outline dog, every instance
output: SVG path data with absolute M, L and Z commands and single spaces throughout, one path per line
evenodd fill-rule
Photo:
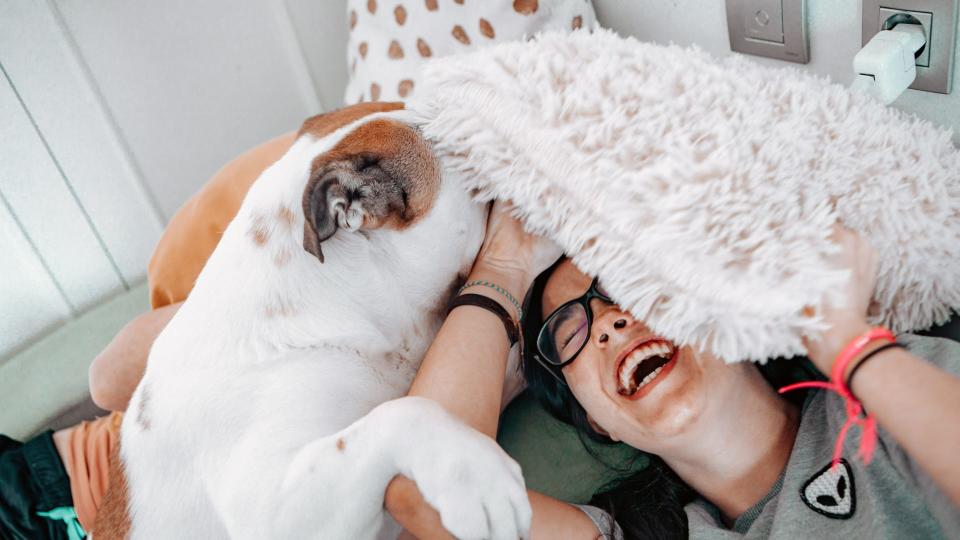
M 486 211 L 442 171 L 429 143 L 421 137 L 408 110 L 362 104 L 306 120 L 290 150 L 255 181 L 181 309 L 157 338 L 122 425 L 120 449 L 132 538 L 396 538 L 400 527 L 382 510 L 385 487 L 399 473 L 412 479 L 451 533 L 461 538 L 526 535 L 531 513 L 519 467 L 490 439 L 459 422 L 431 400 L 404 396 L 445 314 L 446 302 L 468 271 L 483 239 Z

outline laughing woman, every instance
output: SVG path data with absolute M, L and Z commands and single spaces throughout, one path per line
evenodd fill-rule
M 529 253 L 549 248 L 524 233 L 514 221 L 496 214 L 478 265 L 489 280 L 501 280 L 517 296 L 530 289 L 523 326 L 527 348 L 523 371 L 531 390 L 553 414 L 595 438 L 620 441 L 658 456 L 657 465 L 593 500 L 596 507 L 576 508 L 531 492 L 534 515 L 531 538 L 594 538 L 582 528 L 587 514 L 604 537 L 781 538 L 813 537 L 924 538 L 960 538 L 960 344 L 944 339 L 900 335 L 897 339 L 867 325 L 865 315 L 875 281 L 875 253 L 865 240 L 839 226 L 833 238 L 844 248 L 833 264 L 852 271 L 843 308 L 831 308 L 821 314 L 831 330 L 806 343 L 809 359 L 827 376 L 843 362 L 838 378 L 852 391 L 849 402 L 830 390 L 811 390 L 800 406 L 778 394 L 751 363 L 727 364 L 713 355 L 665 340 L 614 303 L 598 283 L 564 259 L 530 284 L 543 259 Z M 474 399 L 497 399 L 504 361 L 498 356 L 481 361 L 481 349 L 455 351 L 446 339 L 465 338 L 482 343 L 503 338 L 492 318 L 477 311 L 453 311 L 423 366 L 411 392 L 433 397 L 476 427 L 489 433 L 497 418 L 493 406 L 485 413 L 470 408 Z M 388 489 L 387 506 L 408 528 L 427 537 L 439 531 L 439 523 L 402 479 Z M 834 445 L 856 399 L 876 418 L 879 439 L 869 465 L 859 456 L 861 431 L 852 428 L 839 447 Z M 486 336 L 470 323 L 490 322 Z M 830 467 L 837 450 L 838 466 Z

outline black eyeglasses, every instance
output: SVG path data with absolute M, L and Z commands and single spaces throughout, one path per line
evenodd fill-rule
M 613 305 L 613 301 L 595 278 L 586 292 L 580 297 L 566 302 L 551 313 L 545 320 L 539 331 L 536 342 L 538 354 L 537 359 L 552 373 L 573 362 L 589 341 L 593 317 L 590 301 L 596 298 Z

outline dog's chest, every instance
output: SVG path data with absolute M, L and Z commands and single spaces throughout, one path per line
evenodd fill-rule
M 386 347 L 370 347 L 360 339 L 355 345 L 333 344 L 322 344 L 318 346 L 318 354 L 323 355 L 327 354 L 351 358 L 366 368 L 372 374 L 372 383 L 388 387 L 390 393 L 398 392 L 398 395 L 403 395 L 411 384 L 430 342 L 425 338 L 426 332 L 415 331 L 407 328 L 395 341 Z

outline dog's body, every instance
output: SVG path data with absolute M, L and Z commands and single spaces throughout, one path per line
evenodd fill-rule
M 338 128 L 307 123 L 291 149 L 255 182 L 184 305 L 155 342 L 143 378 L 132 399 L 121 431 L 121 451 L 127 480 L 132 538 L 370 538 L 398 532 L 382 511 L 384 488 L 395 474 L 409 475 L 455 535 L 487 535 L 485 520 L 513 520 L 515 535 L 529 524 L 529 509 L 516 466 L 488 439 L 461 425 L 428 400 L 408 397 L 377 406 L 404 395 L 439 325 L 451 290 L 467 272 L 483 236 L 484 212 L 457 186 L 442 180 L 435 159 L 400 111 L 368 115 Z M 501 499 L 499 513 L 483 501 Z

